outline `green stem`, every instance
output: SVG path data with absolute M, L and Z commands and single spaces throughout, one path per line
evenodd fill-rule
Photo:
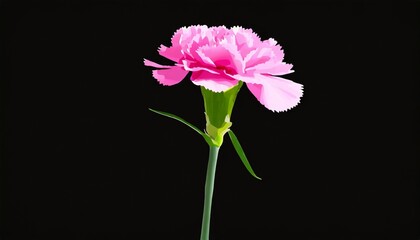
M 217 162 L 218 154 L 220 146 L 216 146 L 212 145 L 214 146 L 210 146 L 208 166 L 207 165 L 207 170 L 205 187 L 205 191 L 204 206 L 202 222 L 201 235 L 200 240 L 209 240 L 210 224 L 211 209 L 213 192 L 214 186 L 215 175 Z

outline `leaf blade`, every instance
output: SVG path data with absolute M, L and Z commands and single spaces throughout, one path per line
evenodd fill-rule
M 198 128 L 192 124 L 182 118 L 170 113 L 165 112 L 156 110 L 151 108 L 148 109 L 153 112 L 164 116 L 170 118 L 174 119 L 186 125 L 194 130 L 202 136 L 206 141 L 206 142 L 210 144 L 212 142 L 209 136 L 202 131 Z
M 237 153 L 246 168 L 251 175 L 259 180 L 263 180 L 261 178 L 256 175 L 251 166 L 240 144 L 238 139 L 231 129 L 230 131 L 229 129 L 228 133 L 232 143 Z

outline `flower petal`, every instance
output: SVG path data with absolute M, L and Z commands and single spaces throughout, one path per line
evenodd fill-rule
M 207 71 L 197 71 L 192 73 L 191 78 L 192 82 L 197 85 L 202 86 L 206 88 L 215 92 L 221 92 L 225 91 L 234 86 L 238 83 L 238 80 L 233 79 L 223 74 L 214 74 Z
M 159 64 L 146 59 L 144 59 L 144 65 L 147 66 L 159 68 L 170 68 L 173 66 L 161 65 Z
M 234 32 L 237 47 L 243 59 L 253 50 L 256 48 L 254 47 L 260 44 L 261 44 L 261 40 L 259 36 L 250 29 L 244 29 L 243 27 L 235 26 L 230 29 Z
M 245 70 L 250 71 L 255 70 L 255 73 L 267 74 L 274 75 L 282 75 L 294 72 L 292 69 L 294 65 L 281 62 L 273 61 L 267 61 L 267 62 L 248 68 Z
M 227 73 L 227 75 L 235 79 L 242 81 L 246 83 L 260 84 L 260 79 L 256 78 L 255 76 L 255 72 L 253 71 L 249 71 L 248 73 L 244 74 L 238 74 L 232 75 Z
M 163 45 L 161 45 L 158 51 L 158 53 L 162 56 L 175 62 L 178 62 L 183 56 L 182 52 L 181 51 L 181 46 L 177 45 L 169 47 L 167 47 Z
M 162 85 L 169 86 L 174 85 L 182 81 L 188 73 L 188 71 L 186 71 L 181 67 L 177 66 L 173 66 L 173 67 L 167 69 L 153 70 L 153 77 L 157 79 L 159 83 L 164 84 Z
M 195 62 L 187 60 L 182 60 L 182 63 L 185 70 L 193 72 L 197 71 L 201 71 L 202 70 L 207 71 L 211 73 L 218 74 L 218 71 L 221 71 L 213 67 L 214 70 L 210 69 L 210 67 L 204 67 L 203 64 L 202 64 Z
M 246 63 L 246 69 L 268 62 L 280 63 L 283 61 L 284 57 L 284 52 L 279 45 L 276 45 L 277 43 L 274 39 L 270 38 L 270 39 L 263 41 L 260 45 L 259 44 L 255 50 L 250 51 L 244 59 Z
M 301 98 L 303 94 L 303 85 L 294 82 L 283 78 L 258 74 L 254 76 L 260 80 L 261 84 L 247 83 L 247 87 L 251 92 L 264 106 L 270 110 L 279 112 L 288 110 L 294 107 L 299 103 Z
M 231 73 L 235 74 L 239 72 L 242 73 L 244 68 L 244 65 L 240 55 L 235 46 L 226 42 L 222 45 L 210 47 L 211 46 L 203 46 L 198 50 L 204 61 L 205 58 L 207 62 L 211 62 L 211 64 L 207 64 L 205 65 L 213 66 L 217 68 L 222 68 Z

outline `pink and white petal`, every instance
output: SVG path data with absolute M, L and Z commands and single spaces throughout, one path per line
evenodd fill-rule
M 233 75 L 227 74 L 229 76 L 235 79 L 242 81 L 246 83 L 261 84 L 260 79 L 256 78 L 255 75 L 254 71 L 250 71 L 245 74 L 237 74 Z
M 249 52 L 244 59 L 244 61 L 246 64 L 246 68 L 254 67 L 254 66 L 266 63 L 266 62 L 281 63 L 283 63 L 282 62 L 284 58 L 284 52 L 279 45 L 276 45 L 277 42 L 273 39 L 269 39 L 264 41 L 256 48 L 256 49 Z
M 181 40 L 183 35 L 185 35 L 186 30 L 187 32 L 187 27 L 184 26 L 184 27 L 179 28 L 173 35 L 171 39 L 172 46 L 176 46 L 181 44 Z
M 254 33 L 249 29 L 245 29 L 241 27 L 237 26 L 231 28 L 235 36 L 235 39 L 237 47 L 243 59 L 254 49 L 256 45 L 260 44 L 260 38 Z
M 186 60 L 182 60 L 182 63 L 185 70 L 194 72 L 197 71 L 205 71 L 216 74 L 219 74 L 220 70 L 218 70 L 215 68 L 211 69 L 210 67 L 205 67 L 201 65 L 201 64 L 194 61 Z
M 235 73 L 236 72 L 242 72 L 242 69 L 244 69 L 244 65 L 242 63 L 241 57 L 238 52 L 233 49 L 233 47 L 223 46 L 224 45 L 221 45 L 212 47 L 207 46 L 203 47 L 200 48 L 200 52 L 210 60 L 213 62 L 216 67 L 221 67 L 225 69 L 233 69 Z
M 271 76 L 261 75 L 256 76 L 261 80 L 261 84 L 257 84 L 247 83 L 247 87 L 251 92 L 258 100 L 262 104 L 268 109 L 276 112 L 286 111 L 294 107 L 299 103 L 301 98 L 303 94 L 303 85 L 294 82 L 283 78 Z
M 198 49 L 197 52 L 197 53 L 203 62 L 204 63 L 211 66 L 216 67 L 215 63 L 211 60 L 213 59 L 211 59 L 203 53 L 202 49 Z
M 238 83 L 238 80 L 230 78 L 230 77 L 223 74 L 215 74 L 205 71 L 198 71 L 192 73 L 191 78 L 192 82 L 198 86 L 202 86 L 206 88 L 215 92 L 222 92 L 227 90 L 234 86 Z
M 191 41 L 185 49 L 183 49 L 185 56 L 185 57 L 189 57 L 189 59 L 193 59 L 199 62 L 203 62 L 203 61 L 198 53 L 198 49 L 202 46 L 201 43 L 195 41 Z M 195 36 L 198 37 L 200 36 Z
M 163 45 L 161 45 L 158 51 L 158 53 L 162 56 L 175 62 L 179 62 L 179 60 L 183 58 L 183 54 L 181 50 L 182 49 L 181 46 L 178 45 L 169 47 L 169 48 Z
M 162 65 L 159 64 L 146 59 L 144 59 L 144 65 L 147 66 L 159 68 L 171 68 L 174 66 Z
M 182 68 L 177 66 L 173 66 L 173 67 L 167 69 L 153 70 L 153 77 L 157 79 L 159 83 L 163 85 L 168 86 L 174 85 L 182 81 L 188 73 L 188 71 L 186 71 Z
M 280 62 L 283 61 L 284 57 L 284 52 L 281 46 L 277 44 L 277 41 L 272 38 L 270 38 L 268 39 L 263 41 L 261 45 L 261 47 L 268 48 L 272 51 L 274 58 L 272 59 Z
M 294 65 L 285 63 L 274 61 L 267 61 L 267 62 L 260 64 L 254 66 L 246 69 L 248 71 L 255 71 L 255 73 L 265 74 L 276 75 L 282 75 L 294 72 L 292 69 Z
M 232 40 L 230 41 L 228 41 L 224 44 L 221 45 L 231 53 L 231 57 L 235 71 L 236 73 L 243 74 L 245 70 L 245 64 L 242 56 L 238 50 L 238 48 L 236 45 L 235 40 L 232 36 Z
M 244 60 L 246 68 L 247 69 L 256 65 L 258 65 L 266 62 L 270 60 L 271 59 L 273 54 L 269 48 L 258 48 L 254 50 L 253 50 L 246 56 Z

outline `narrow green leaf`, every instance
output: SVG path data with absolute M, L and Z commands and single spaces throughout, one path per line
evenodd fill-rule
M 170 113 L 165 112 L 156 110 L 149 108 L 149 110 L 158 114 L 174 119 L 183 123 L 188 126 L 194 130 L 202 136 L 203 136 L 206 141 L 208 144 L 212 144 L 212 141 L 208 135 L 207 135 L 202 131 L 192 124 L 188 122 L 182 118 Z
M 229 129 L 228 133 L 234 147 L 243 163 L 251 175 L 260 180 L 263 180 L 255 174 L 244 152 L 236 136 L 231 129 L 230 131 Z

